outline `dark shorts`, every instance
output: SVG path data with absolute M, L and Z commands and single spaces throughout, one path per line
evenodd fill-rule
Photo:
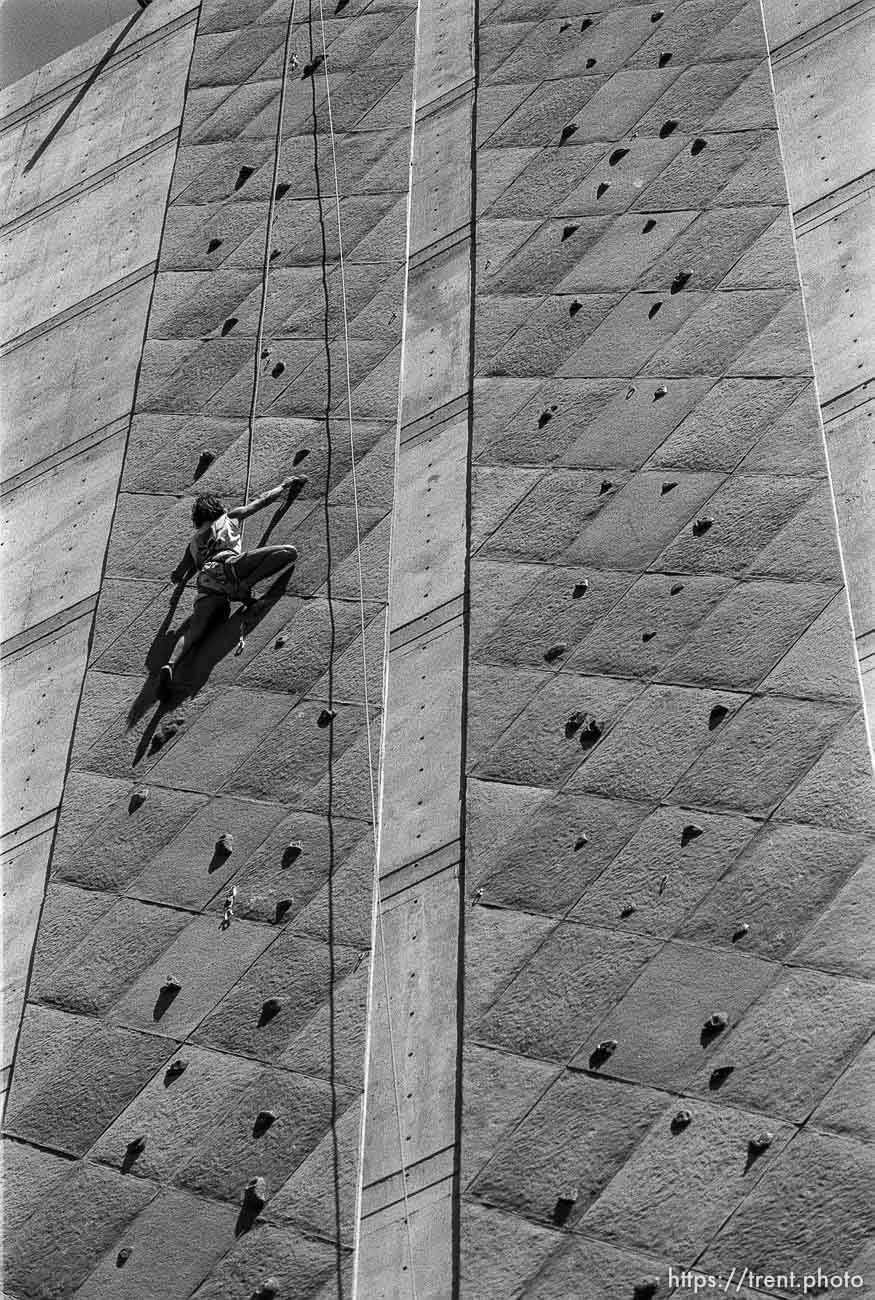
M 235 568 L 235 562 L 238 557 L 227 561 L 211 560 L 199 571 L 197 581 L 198 594 L 213 596 L 222 596 L 230 600 L 241 600 L 249 596 L 249 587 L 240 581 Z

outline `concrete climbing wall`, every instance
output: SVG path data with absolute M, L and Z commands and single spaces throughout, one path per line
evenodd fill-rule
M 130 416 L 165 204 L 176 147 L 196 15 L 190 0 L 173 0 L 114 27 L 7 89 L 0 97 L 0 162 L 4 177 L 0 230 L 0 261 L 7 290 L 0 347 L 0 384 L 3 390 L 2 549 L 3 796 L 2 819 L 3 921 L 3 1088 L 8 1079 L 51 846 Z
M 366 729 L 378 750 L 405 246 L 415 17 L 408 4 L 342 2 L 324 20 L 336 140 L 332 152 L 319 6 L 298 0 L 286 97 L 252 464 L 252 488 L 258 493 L 298 468 L 310 482 L 293 503 L 250 520 L 245 540 L 295 541 L 301 557 L 289 581 L 272 585 L 243 625 L 235 612 L 180 672 L 172 697 L 159 699 L 155 678 L 192 605 L 168 578 L 188 539 L 191 501 L 198 491 L 242 499 L 247 460 L 247 427 L 289 0 L 205 0 L 201 9 L 131 431 L 7 1114 L 8 1257 L 3 1289 L 18 1300 L 64 1296 L 235 1297 L 257 1295 L 347 1296 L 355 1211 L 374 864 Z M 350 342 L 345 350 L 334 177 L 337 162 Z M 351 380 L 359 501 L 354 500 L 346 362 Z M 264 1213 L 244 1187 L 263 1178 Z M 236 888 L 233 919 L 223 928 L 224 899 Z M 216 847 L 225 833 L 234 837 L 230 854 Z
M 764 4 L 782 146 L 842 550 L 871 734 L 875 712 L 875 584 L 872 579 L 872 558 L 875 547 L 875 444 L 872 428 L 873 337 L 875 330 L 872 285 L 875 278 L 875 132 L 875 90 L 870 70 L 875 56 L 875 9 L 870 2 L 842 3 L 825 0 L 791 6 L 770 0 Z
M 390 571 L 389 631 L 373 993 L 370 1018 L 357 1295 L 374 1300 L 439 1300 L 456 1292 L 459 1158 L 459 1006 L 464 838 L 464 732 L 468 491 L 472 418 L 471 365 L 472 344 L 474 9 L 469 0 L 441 0 L 419 10 L 402 369 Z
M 694 1294 L 686 1269 L 730 1279 L 743 1296 L 802 1294 L 802 1272 L 859 1273 L 829 1294 L 865 1294 L 872 1130 L 862 1108 L 873 1010 L 872 964 L 863 927 L 871 908 L 872 778 L 778 140 L 760 5 L 737 0 L 645 3 L 502 0 L 480 6 L 476 354 L 468 733 L 469 761 L 462 1184 L 462 1294 L 477 1300 L 513 1296 L 613 1300 Z

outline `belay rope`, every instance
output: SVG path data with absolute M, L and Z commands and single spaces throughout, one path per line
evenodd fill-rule
M 363 681 L 363 693 L 373 844 L 373 908 L 378 928 L 389 1043 L 395 1115 L 397 1122 L 399 1153 L 411 1291 L 413 1300 L 417 1299 L 401 1106 L 382 913 L 379 906 L 378 831 L 375 765 L 370 726 L 369 669 L 367 654 L 364 582 L 361 552 L 361 525 L 357 479 L 357 461 L 352 410 L 352 391 L 349 351 L 349 325 L 336 142 L 333 118 L 323 2 L 318 0 L 321 42 L 338 233 L 338 250 L 343 328 L 347 415 L 355 526 Z M 292 0 L 285 35 L 270 195 L 265 229 L 260 302 L 253 360 L 253 374 L 247 428 L 247 453 L 244 504 L 248 504 L 251 486 L 254 438 L 263 347 L 274 220 L 282 150 L 284 114 L 289 74 L 298 67 L 297 57 L 292 48 L 296 0 Z M 247 629 L 245 615 L 236 653 L 243 654 Z M 360 1215 L 361 1183 L 359 1179 L 355 1232 L 358 1245 Z M 374 998 L 372 984 L 368 996 L 369 1020 Z M 363 1158 L 364 1114 L 363 1107 L 361 1152 Z M 326 337 L 326 347 L 329 351 L 328 363 L 330 368 L 330 338 Z M 241 540 L 245 527 L 245 518 L 241 523 Z M 226 910 L 233 912 L 232 900 Z M 366 1058 L 365 1067 L 367 1081 L 368 1063 Z

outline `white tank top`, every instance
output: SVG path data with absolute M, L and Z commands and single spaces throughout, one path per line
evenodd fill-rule
M 189 549 L 197 569 L 201 568 L 210 561 L 227 559 L 242 552 L 239 522 L 224 514 L 217 519 L 201 527 L 194 535 L 189 545 Z

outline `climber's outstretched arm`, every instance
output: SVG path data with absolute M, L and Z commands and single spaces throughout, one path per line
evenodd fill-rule
M 307 480 L 302 476 L 295 476 L 284 480 L 275 488 L 270 490 L 259 497 L 245 504 L 228 509 L 227 513 L 230 518 L 241 519 L 247 518 L 276 501 L 294 489 L 302 486 Z

